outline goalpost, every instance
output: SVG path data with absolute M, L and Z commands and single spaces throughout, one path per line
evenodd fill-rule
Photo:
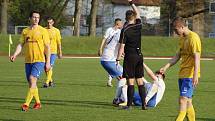
M 29 27 L 27 26 L 15 26 L 15 32 L 14 30 L 15 34 L 15 35 L 20 34 L 21 34 L 21 33 L 23 29 Z

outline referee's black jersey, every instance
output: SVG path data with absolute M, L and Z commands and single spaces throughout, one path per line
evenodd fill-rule
M 125 56 L 128 55 L 133 54 L 137 54 L 141 51 L 141 32 L 142 26 L 141 19 L 137 18 L 135 24 L 129 24 L 122 29 L 121 32 L 119 43 L 125 44 L 125 46 L 124 50 Z M 137 50 L 138 48 L 139 50 Z M 140 51 L 138 52 L 136 51 Z

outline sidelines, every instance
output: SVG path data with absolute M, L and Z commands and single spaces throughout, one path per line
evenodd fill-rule
M 65 56 L 62 58 L 71 59 L 98 59 L 101 57 L 95 57 L 97 56 L 93 57 L 83 57 L 69 56 Z M 169 57 L 144 57 L 144 59 L 151 60 L 167 60 L 172 58 Z M 201 60 L 205 60 L 210 61 L 215 60 L 214 58 L 201 58 Z

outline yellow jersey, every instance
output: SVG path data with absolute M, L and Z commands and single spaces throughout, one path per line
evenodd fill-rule
M 181 61 L 179 74 L 179 78 L 193 78 L 194 70 L 195 63 L 194 56 L 195 53 L 199 53 L 201 56 L 201 41 L 199 36 L 194 32 L 190 31 L 190 33 L 185 37 L 181 37 L 179 43 L 180 50 L 179 50 L 181 57 Z M 200 77 L 200 66 L 198 72 L 198 77 Z
M 21 36 L 20 41 L 23 45 L 25 57 L 25 63 L 46 62 L 45 61 L 45 57 L 44 53 L 45 45 L 51 44 L 50 43 L 50 41 L 48 33 L 46 29 L 38 25 L 37 27 L 33 28 L 33 29 L 29 27 L 24 29 Z
M 61 44 L 61 37 L 59 29 L 58 29 L 54 27 L 50 28 L 46 28 L 48 31 L 50 39 L 50 42 L 51 54 L 57 54 L 58 49 L 58 45 Z

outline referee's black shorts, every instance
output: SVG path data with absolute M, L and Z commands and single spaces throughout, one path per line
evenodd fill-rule
M 128 55 L 124 57 L 123 68 L 123 77 L 128 79 L 131 78 L 142 78 L 144 75 L 143 58 L 142 54 L 141 56 L 137 55 Z

